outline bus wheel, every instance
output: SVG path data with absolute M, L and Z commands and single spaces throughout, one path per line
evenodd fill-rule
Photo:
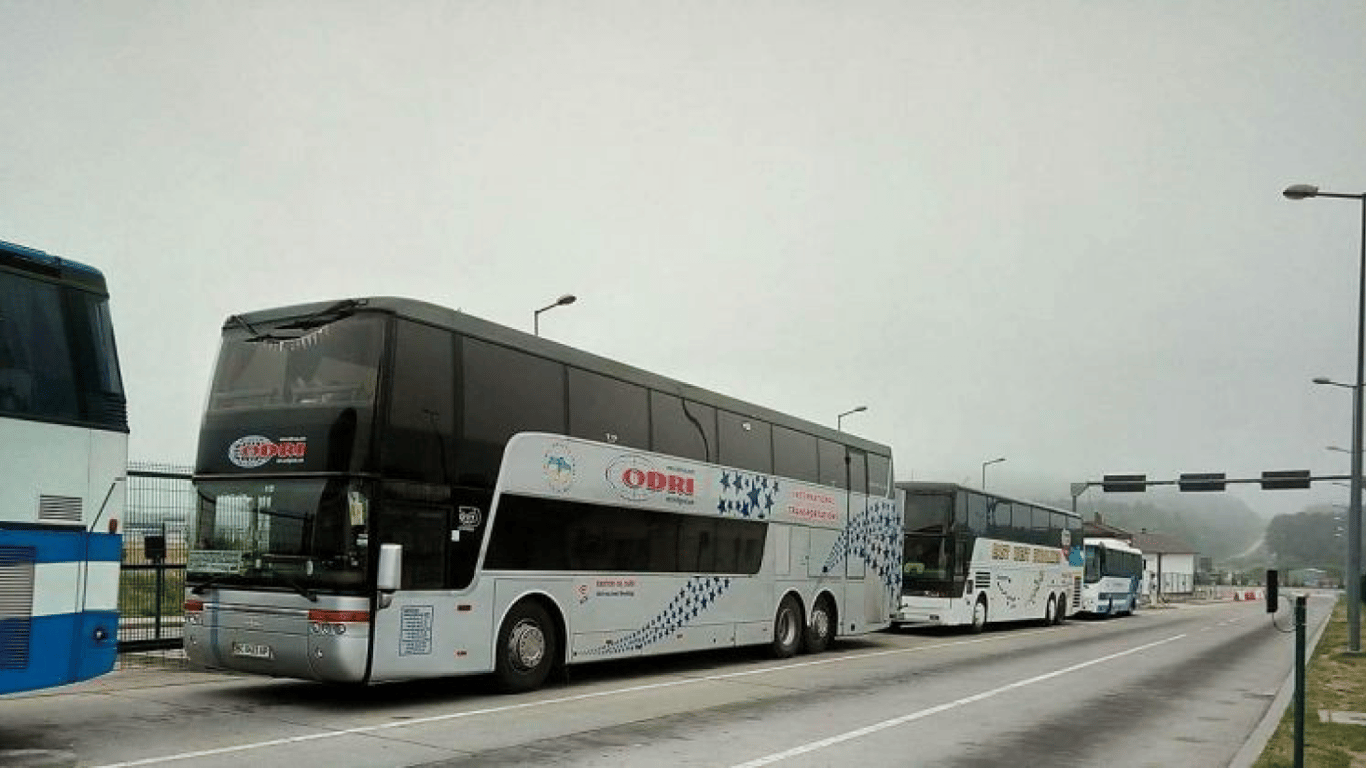
M 500 629 L 496 651 L 496 676 L 504 692 L 515 693 L 534 690 L 544 683 L 552 667 L 556 651 L 556 632 L 548 614 L 538 603 L 529 600 L 518 603 L 509 611 Z
M 1047 601 L 1044 618 L 1044 625 L 1049 626 L 1057 623 L 1057 618 L 1056 609 L 1057 605 L 1055 596 L 1050 595 Z
M 771 652 L 775 658 L 788 658 L 794 655 L 800 646 L 803 624 L 799 605 L 794 597 L 789 594 L 782 599 L 775 616 L 773 639 L 771 645 Z
M 980 595 L 974 606 L 972 616 L 972 620 L 970 628 L 972 633 L 981 633 L 984 629 L 987 623 L 988 609 L 986 598 Z
M 1065 594 L 1058 596 L 1057 607 L 1054 616 L 1053 624 L 1060 625 L 1065 621 L 1067 612 L 1067 598 Z
M 828 596 L 821 596 L 816 602 L 811 614 L 805 641 L 805 648 L 808 653 L 821 653 L 829 647 L 833 637 L 836 620 L 832 604 Z

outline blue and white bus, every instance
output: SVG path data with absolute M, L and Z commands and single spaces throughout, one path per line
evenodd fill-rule
M 105 278 L 95 268 L 0 241 L 0 466 L 4 481 L 0 482 L 0 695 L 85 680 L 112 670 L 117 655 L 117 605 L 121 541 L 116 529 L 123 506 L 128 434 L 125 397 L 115 348 Z
M 1130 615 L 1136 610 L 1144 568 L 1143 552 L 1127 542 L 1112 538 L 1086 538 L 1085 543 L 1085 561 L 1081 608 L 1082 612 L 1093 615 Z
M 207 667 L 331 682 L 362 683 L 492 672 L 506 691 L 532 690 L 565 665 L 675 652 L 751 645 L 768 646 L 777 657 L 825 650 L 833 640 L 886 628 L 900 581 L 900 514 L 892 495 L 889 447 L 424 302 L 391 298 L 368 298 L 266 310 L 227 318 L 202 425 L 194 480 L 199 497 L 187 570 L 185 647 L 191 661 Z

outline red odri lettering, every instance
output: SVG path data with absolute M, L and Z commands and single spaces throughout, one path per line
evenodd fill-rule
M 622 480 L 628 487 L 639 488 L 645 484 L 646 480 L 645 474 L 642 470 L 635 468 L 629 468 L 623 472 Z
M 662 491 L 667 487 L 668 479 L 664 474 L 656 471 L 651 471 L 646 474 L 646 486 L 649 490 L 656 491 Z
M 686 495 L 693 495 L 694 490 L 694 480 L 671 474 L 668 478 L 668 492 Z

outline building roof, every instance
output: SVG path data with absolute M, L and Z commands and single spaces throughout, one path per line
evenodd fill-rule
M 1180 554 L 1198 554 L 1197 550 L 1189 544 L 1175 537 L 1157 533 L 1141 532 L 1132 535 L 1132 541 L 1134 545 L 1145 553 Z

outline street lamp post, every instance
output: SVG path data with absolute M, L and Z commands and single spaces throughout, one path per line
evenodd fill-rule
M 1358 654 L 1361 650 L 1360 626 L 1361 588 L 1362 465 L 1363 453 L 1362 432 L 1363 380 L 1366 376 L 1366 193 L 1350 194 L 1323 192 L 1315 185 L 1297 184 L 1284 189 L 1284 196 L 1292 200 L 1322 197 L 1360 200 L 1362 205 L 1362 229 L 1357 317 L 1356 376 L 1353 392 L 1350 494 L 1348 521 L 1347 584 L 1349 652 Z
M 534 334 L 539 337 L 539 315 L 544 312 L 559 306 L 565 306 L 574 303 L 577 297 L 571 294 L 567 294 L 561 296 L 553 303 L 534 312 L 533 320 L 534 324 Z
M 1006 457 L 998 457 L 998 458 L 986 461 L 982 463 L 982 471 L 981 488 L 984 492 L 986 484 L 986 468 L 990 465 L 1006 461 Z
M 867 406 L 861 405 L 842 413 L 837 416 L 837 431 L 842 431 L 842 419 L 846 416 L 856 413 L 867 411 Z

